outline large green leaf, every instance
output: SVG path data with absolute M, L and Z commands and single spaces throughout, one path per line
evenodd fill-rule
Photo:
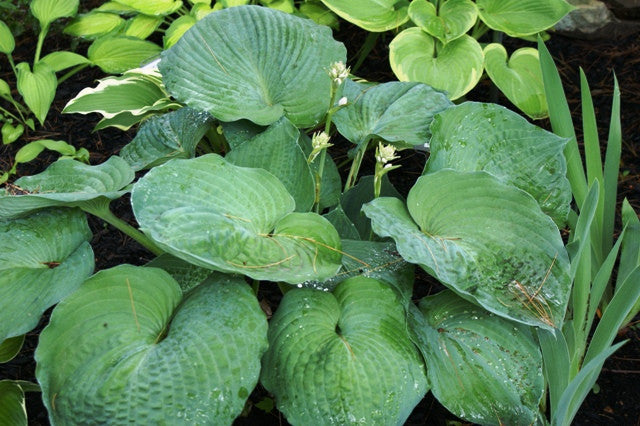
M 480 17 L 489 27 L 497 31 L 501 31 L 513 37 L 525 36 L 534 34 L 550 28 L 574 8 L 564 0 L 476 0 Z
M 195 150 L 199 142 L 213 122 L 208 113 L 194 110 L 187 106 L 176 111 L 161 115 L 152 117 L 143 123 L 133 140 L 121 150 L 120 155 L 136 171 L 149 168 L 167 161 L 172 158 L 191 158 L 195 156 Z
M 482 50 L 478 42 L 468 35 L 463 35 L 443 46 L 427 33 L 416 27 L 412 27 L 403 31 L 394 38 L 389 46 L 390 50 L 389 57 L 392 70 L 400 81 L 418 81 L 447 92 L 450 99 L 454 100 L 459 98 L 474 88 L 482 75 L 484 58 Z
M 19 384 L 10 380 L 0 380 L 0 425 L 5 426 L 27 426 L 27 416 L 24 393 Z
M 132 191 L 132 202 L 134 213 L 142 230 L 168 252 L 202 267 L 228 272 L 241 273 L 256 279 L 297 283 L 312 279 L 324 280 L 334 275 L 340 266 L 340 239 L 335 229 L 327 220 L 314 213 L 293 213 L 295 202 L 281 182 L 266 170 L 234 166 L 215 153 L 187 160 L 176 159 L 154 168 L 136 183 Z
M 449 0 L 442 3 L 438 11 L 434 4 L 426 0 L 413 0 L 408 11 L 411 20 L 423 30 L 439 40 L 444 44 L 456 39 L 469 31 L 476 22 L 478 14 L 476 5 L 470 0 Z
M 491 42 L 484 50 L 486 71 L 490 78 L 507 97 L 513 103 L 530 117 L 534 119 L 544 118 L 549 114 L 543 85 L 541 68 L 537 49 L 531 48 L 521 48 L 515 51 L 509 59 L 507 56 L 507 52 L 501 44 Z
M 70 159 L 62 159 L 53 163 L 44 171 L 36 175 L 23 177 L 15 181 L 15 185 L 14 189 L 7 187 L 4 194 L 0 192 L 0 215 L 7 218 L 14 217 L 33 210 L 52 206 L 85 207 L 95 200 L 102 199 L 116 199 L 128 191 L 124 187 L 134 180 L 134 172 L 124 160 L 116 156 L 112 156 L 102 164 L 92 166 Z M 17 193 L 15 188 L 20 188 Z
M 30 9 L 32 14 L 39 21 L 41 28 L 47 28 L 52 21 L 64 17 L 73 17 L 77 12 L 79 1 L 77 0 L 32 0 L 30 3 Z
M 485 425 L 495 424 L 508 425 L 532 425 L 537 415 L 545 384 L 542 373 L 542 355 L 529 327 L 496 316 L 466 301 L 449 290 L 421 300 L 419 310 L 413 307 L 409 319 L 409 326 L 424 357 L 427 367 L 427 373 L 434 395 L 452 413 L 474 423 Z
M 239 146 L 233 149 L 226 155 L 225 159 L 233 164 L 244 167 L 262 168 L 270 172 L 282 182 L 296 202 L 296 211 L 310 211 L 315 199 L 315 180 L 305 155 L 298 143 L 300 132 L 289 120 L 283 117 L 260 134 L 246 141 Z
M 408 0 L 378 0 L 374 1 L 366 0 L 321 0 L 325 5 L 340 17 L 359 26 L 360 27 L 372 32 L 382 32 L 396 28 L 403 24 L 409 19 L 408 14 L 408 10 L 409 4 Z
M 52 423 L 65 424 L 230 424 L 242 410 L 249 394 L 257 382 L 260 370 L 260 358 L 267 346 L 267 325 L 266 318 L 249 286 L 240 279 L 217 275 L 183 296 L 177 282 L 161 269 L 122 265 L 98 273 L 83 284 L 79 290 L 58 305 L 51 316 L 50 324 L 43 330 L 35 356 L 37 363 L 36 375 L 42 387 L 43 399 Z
M 341 134 L 356 145 L 374 137 L 380 138 L 390 142 L 402 142 L 412 145 L 421 145 L 426 143 L 430 135 L 429 127 L 434 115 L 452 105 L 445 95 L 423 84 L 404 82 L 390 82 L 374 86 L 366 86 L 346 79 L 342 95 L 347 97 L 349 103 L 333 115 L 333 121 Z
M 149 41 L 139 39 L 134 37 L 122 36 L 107 36 L 96 39 L 90 46 L 87 53 L 88 58 L 104 72 L 110 74 L 117 74 L 132 69 L 140 67 L 160 53 L 162 49 L 157 45 Z
M 210 276 L 216 272 L 192 264 L 169 254 L 164 253 L 145 265 L 147 267 L 151 267 L 163 269 L 171 275 L 178 283 L 183 293 L 185 293 L 203 282 Z
M 418 264 L 429 273 L 464 297 L 499 315 L 516 321 L 549 329 L 562 324 L 570 292 L 569 261 L 558 228 L 548 216 L 543 213 L 535 200 L 527 193 L 503 182 L 485 172 L 462 172 L 447 169 L 421 176 L 409 193 L 406 206 L 396 198 L 378 198 L 363 207 L 363 211 L 372 221 L 373 230 L 380 236 L 393 238 L 402 257 L 409 262 Z
M 447 110 L 437 116 L 432 124 L 431 155 L 425 168 L 426 173 L 448 168 L 463 171 L 472 171 L 483 170 L 531 194 L 538 202 L 544 212 L 550 216 L 559 226 L 563 226 L 569 211 L 572 196 L 569 182 L 566 177 L 566 163 L 563 152 L 566 143 L 565 139 L 531 124 L 521 116 L 499 105 L 467 102 Z
M 408 336 L 404 309 L 397 295 L 388 285 L 370 278 L 354 277 L 341 283 L 333 293 L 309 289 L 297 289 L 286 293 L 270 324 L 269 333 L 269 349 L 263 359 L 261 382 L 276 398 L 277 406 L 292 424 L 310 425 L 349 424 L 372 424 L 401 425 L 428 389 L 423 363 L 420 355 Z
M 333 40 L 330 29 L 316 24 L 312 21 L 264 7 L 254 6 L 238 6 L 209 14 L 188 31 L 172 48 L 165 52 L 159 66 L 168 90 L 180 101 L 197 109 L 208 111 L 215 117 L 223 121 L 250 120 L 261 125 L 271 124 L 284 115 L 298 127 L 315 126 L 323 118 L 329 106 L 330 96 L 330 80 L 327 70 L 333 62 L 346 61 L 346 51 L 343 45 Z
M 21 335 L 31 330 L 38 324 L 41 314 L 47 309 L 75 290 L 92 273 L 94 265 L 93 252 L 88 242 L 92 236 L 88 226 L 85 214 L 77 210 L 67 209 L 54 209 L 34 213 L 24 218 L 0 221 L 0 342 L 7 338 Z
M 28 63 L 23 62 L 16 65 L 17 73 L 17 87 L 19 92 L 22 96 L 24 101 L 36 117 L 41 124 L 43 124 L 55 95 L 57 87 L 57 80 L 54 69 L 42 61 L 35 64 L 32 71 Z

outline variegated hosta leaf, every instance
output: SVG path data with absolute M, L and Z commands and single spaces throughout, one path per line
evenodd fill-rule
M 329 28 L 317 25 L 312 21 L 261 6 L 237 6 L 210 14 L 198 22 L 170 49 L 164 52 L 159 66 L 167 88 L 178 100 L 196 109 L 207 111 L 222 121 L 250 120 L 261 125 L 268 125 L 285 116 L 298 127 L 314 126 L 322 120 L 329 106 L 330 96 L 330 79 L 327 71 L 333 62 L 346 61 L 346 48 L 333 39 Z
M 120 155 L 136 171 L 149 168 L 167 161 L 172 158 L 194 158 L 197 145 L 211 125 L 213 121 L 208 113 L 194 110 L 188 107 L 184 107 L 172 112 L 152 117 L 143 123 L 133 140 L 121 150 Z
M 122 265 L 98 273 L 84 283 L 79 290 L 59 304 L 53 311 L 49 325 L 42 331 L 35 356 L 37 363 L 36 375 L 42 387 L 43 399 L 52 423 L 59 424 L 224 424 L 229 425 L 242 412 L 246 399 L 259 379 L 260 359 L 267 346 L 267 321 L 251 289 L 242 279 L 216 275 L 186 294 L 182 293 L 176 281 L 160 269 Z
M 463 171 L 487 171 L 499 179 L 515 186 L 531 194 L 539 203 L 543 211 L 551 217 L 559 226 L 563 226 L 569 212 L 572 197 L 569 183 L 566 177 L 566 163 L 563 152 L 567 140 L 529 123 L 521 116 L 499 105 L 467 102 L 447 110 L 436 116 L 432 125 L 431 154 L 425 169 L 425 174 L 447 168 Z
M 341 265 L 340 240 L 336 231 L 328 221 L 315 213 L 293 213 L 295 202 L 281 182 L 266 170 L 234 166 L 215 153 L 187 160 L 176 159 L 154 168 L 136 183 L 132 191 L 132 202 L 134 213 L 142 230 L 167 252 L 200 266 L 221 271 L 244 274 L 256 279 L 297 283 L 311 279 L 324 280 L 334 275 Z
M 374 86 L 366 86 L 347 79 L 344 84 L 342 95 L 348 98 L 349 103 L 333 115 L 333 121 L 341 134 L 355 144 L 360 144 L 373 137 L 381 138 L 389 142 L 403 142 L 410 145 L 421 145 L 427 142 L 430 135 L 429 127 L 434 115 L 452 105 L 444 93 L 439 92 L 424 84 L 404 82 L 389 82 Z
M 408 14 L 409 0 L 378 0 L 374 1 L 366 0 L 322 0 L 323 3 L 332 11 L 342 18 L 357 25 L 362 28 L 372 32 L 382 32 L 396 28 L 408 21 Z
M 513 37 L 525 36 L 534 34 L 550 28 L 574 8 L 564 0 L 476 0 L 480 17 L 485 24 L 496 31 L 501 31 Z
M 433 3 L 426 0 L 413 0 L 408 11 L 411 20 L 423 30 L 439 40 L 444 44 L 456 39 L 469 31 L 477 21 L 478 12 L 475 4 L 470 0 L 449 0 L 441 4 L 438 11 Z
M 416 404 L 421 400 L 428 388 L 422 357 L 408 336 L 405 310 L 396 293 L 386 284 L 370 278 L 355 277 L 342 282 L 333 293 L 309 289 L 297 289 L 287 292 L 272 319 L 269 328 L 269 349 L 263 359 L 261 382 L 276 398 L 276 404 L 292 424 L 308 425 L 341 424 L 369 424 L 402 425 Z
M 372 221 L 373 230 L 380 236 L 393 238 L 402 257 L 409 262 L 416 264 L 464 297 L 501 316 L 526 324 L 552 329 L 562 324 L 571 286 L 568 255 L 557 227 L 528 193 L 502 182 L 486 172 L 458 172 L 449 168 L 421 176 L 410 191 L 406 206 L 396 198 L 378 198 L 363 207 L 364 212 Z
M 87 54 L 92 63 L 100 67 L 105 73 L 112 74 L 122 73 L 128 70 L 140 67 L 152 59 L 159 55 L 162 49 L 157 45 L 149 41 L 139 39 L 134 37 L 120 36 L 105 36 L 94 41 L 89 48 Z
M 443 46 L 427 33 L 416 27 L 412 27 L 403 31 L 395 37 L 389 45 L 390 51 L 389 57 L 392 70 L 400 81 L 415 81 L 427 84 L 437 89 L 447 91 L 449 99 L 456 100 L 474 88 L 482 75 L 484 58 L 482 50 L 478 42 L 468 35 L 463 35 Z
M 47 309 L 78 288 L 93 271 L 94 263 L 93 253 L 88 241 L 92 236 L 84 213 L 74 209 L 52 209 L 33 213 L 27 217 L 10 220 L 0 220 L 0 342 L 10 337 L 19 336 L 31 330 L 38 324 L 41 314 Z
M 427 367 L 427 374 L 434 396 L 452 413 L 474 423 L 485 425 L 493 424 L 526 426 L 534 424 L 545 386 L 542 371 L 542 355 L 529 327 L 498 317 L 446 290 L 433 296 L 422 299 L 419 310 L 413 306 L 409 316 L 409 327 L 417 345 L 423 354 Z
M 283 117 L 264 131 L 233 149 L 226 155 L 225 159 L 233 164 L 244 167 L 262 168 L 270 172 L 282 182 L 296 202 L 296 210 L 301 212 L 310 211 L 313 205 L 315 196 L 315 179 L 306 157 L 298 142 L 301 133 L 289 120 Z
M 16 65 L 17 73 L 17 87 L 19 92 L 22 96 L 24 101 L 36 117 L 41 124 L 43 124 L 55 95 L 57 87 L 57 79 L 54 71 L 50 66 L 43 62 L 39 62 L 35 64 L 32 71 L 28 63 L 23 62 Z
M 501 44 L 491 43 L 484 48 L 486 72 L 494 83 L 507 97 L 510 101 L 530 117 L 534 119 L 544 118 L 549 114 L 543 84 L 538 51 L 533 48 L 521 48 L 516 50 L 509 59 L 506 50 Z
M 15 185 L 5 187 L 4 193 L 0 192 L 0 216 L 8 218 L 17 216 L 33 210 L 52 206 L 85 207 L 94 200 L 101 199 L 116 199 L 128 191 L 124 189 L 135 177 L 134 172 L 124 159 L 113 156 L 100 165 L 92 166 L 70 159 L 61 159 L 53 163 L 44 171 L 36 175 L 23 177 L 15 181 Z
M 79 3 L 79 0 L 32 0 L 30 3 L 30 8 L 31 12 L 36 19 L 38 19 L 41 28 L 47 28 L 51 22 L 63 17 L 71 17 L 76 15 Z

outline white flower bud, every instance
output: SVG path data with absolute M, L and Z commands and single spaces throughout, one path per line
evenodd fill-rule
M 336 62 L 332 64 L 329 71 L 329 75 L 332 80 L 336 86 L 340 86 L 349 75 L 350 68 L 346 67 L 344 63 L 340 61 L 341 62 Z
M 345 106 L 348 102 L 348 101 L 347 97 L 343 97 L 339 99 L 338 104 L 340 106 Z
M 397 149 L 392 145 L 386 145 L 386 146 L 379 142 L 375 157 L 377 162 L 382 164 L 386 164 L 400 157 L 395 155 Z

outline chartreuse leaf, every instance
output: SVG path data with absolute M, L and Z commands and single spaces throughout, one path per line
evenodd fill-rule
M 52 423 L 65 424 L 139 423 L 144 424 L 230 424 L 241 412 L 249 394 L 257 382 L 260 370 L 260 358 L 267 346 L 267 325 L 266 318 L 250 288 L 242 279 L 217 275 L 184 295 L 172 277 L 160 269 L 122 265 L 98 273 L 84 283 L 79 290 L 58 305 L 51 316 L 50 324 L 42 332 L 35 356 L 37 363 L 36 375 L 42 387 L 43 399 Z
M 427 84 L 437 89 L 447 91 L 449 99 L 454 100 L 459 98 L 475 87 L 483 73 L 483 53 L 478 41 L 467 35 L 463 35 L 443 46 L 434 38 L 419 28 L 413 27 L 400 32 L 389 45 L 390 51 L 389 57 L 392 70 L 400 81 L 415 81 Z
M 425 174 L 447 168 L 463 171 L 487 171 L 499 179 L 531 194 L 539 203 L 543 211 L 550 216 L 559 226 L 563 226 L 570 208 L 571 196 L 570 186 L 566 176 L 566 164 L 563 152 L 567 140 L 531 124 L 521 116 L 501 106 L 494 104 L 466 102 L 443 112 L 436 116 L 432 125 L 431 154 L 425 169 Z
M 116 156 L 112 156 L 102 164 L 92 166 L 70 159 L 62 159 L 53 163 L 44 171 L 36 175 L 25 176 L 15 181 L 15 186 L 20 190 L 16 191 L 6 187 L 5 193 L 0 193 L 0 216 L 8 218 L 17 216 L 33 210 L 51 206 L 86 207 L 96 200 L 101 199 L 116 199 L 128 191 L 124 188 L 135 179 L 134 172 L 124 160 Z
M 83 64 L 92 64 L 89 60 L 83 56 L 73 52 L 65 51 L 56 51 L 48 54 L 42 58 L 41 57 L 41 62 L 43 62 L 50 66 L 55 72 L 58 72 L 68 68 Z
M 405 82 L 390 82 L 374 86 L 366 86 L 346 79 L 342 95 L 347 97 L 349 103 L 333 115 L 333 120 L 339 132 L 346 138 L 355 144 L 359 144 L 373 137 L 381 138 L 389 142 L 403 142 L 410 145 L 421 145 L 427 142 L 430 135 L 429 127 L 434 115 L 452 105 L 444 93 L 439 92 L 424 84 Z
M 326 219 L 314 213 L 293 213 L 295 202 L 282 183 L 266 170 L 235 166 L 214 153 L 187 160 L 175 159 L 152 169 L 134 185 L 132 192 L 133 211 L 142 230 L 167 252 L 202 267 L 247 275 L 255 279 L 297 283 L 311 279 L 322 280 L 333 276 L 340 267 L 341 256 L 339 235 Z
M 410 19 L 423 30 L 439 40 L 441 43 L 445 44 L 460 37 L 472 28 L 476 22 L 478 14 L 476 5 L 470 0 L 449 0 L 441 4 L 439 11 L 434 4 L 424 0 L 412 0 L 408 11 Z
M 451 413 L 477 424 L 530 425 L 534 423 L 545 386 L 542 371 L 542 355 L 529 327 L 501 318 L 478 307 L 461 298 L 451 291 L 447 290 L 421 300 L 419 311 L 414 306 L 409 316 L 409 327 L 419 348 L 423 354 L 427 367 L 427 374 L 434 395 Z
M 183 36 L 185 32 L 193 26 L 198 21 L 195 17 L 188 15 L 183 15 L 172 22 L 166 31 L 163 37 L 163 41 L 164 49 L 168 49 L 172 46 Z
M 564 0 L 476 0 L 480 18 L 492 29 L 503 32 L 513 37 L 525 36 L 535 34 L 551 27 L 574 8 Z
M 329 10 L 321 2 L 306 2 L 299 5 L 299 9 L 302 14 L 319 24 L 328 26 L 336 30 L 339 30 L 340 23 L 336 15 Z
M 314 201 L 315 187 L 315 181 L 306 157 L 298 143 L 300 132 L 287 118 L 283 117 L 263 132 L 233 149 L 226 155 L 225 159 L 238 166 L 260 168 L 267 170 L 279 179 L 293 197 L 296 203 L 296 211 L 310 211 Z
M 41 28 L 46 28 L 52 22 L 57 19 L 65 17 L 71 17 L 76 15 L 79 3 L 79 0 L 32 0 L 30 3 L 30 9 L 32 14 L 39 22 Z
M 536 201 L 527 193 L 501 181 L 485 172 L 461 172 L 445 169 L 420 177 L 409 193 L 406 206 L 396 198 L 377 198 L 362 208 L 371 221 L 374 232 L 383 237 L 392 237 L 396 242 L 398 251 L 406 261 L 416 264 L 464 297 L 501 316 L 523 323 L 550 329 L 562 323 L 570 291 L 569 262 L 558 228 L 549 217 L 541 211 Z
M 156 0 L 151 2 L 147 0 L 118 0 L 117 2 L 146 15 L 168 15 L 178 10 L 182 6 L 183 2 L 180 0 Z
M 382 32 L 396 28 L 405 23 L 409 19 L 408 14 L 409 0 L 378 0 L 374 2 L 367 0 L 321 0 L 326 6 L 340 17 L 365 29 L 371 32 Z
M 139 14 L 128 20 L 126 24 L 126 28 L 123 35 L 134 37 L 141 39 L 145 39 L 151 35 L 162 24 L 163 20 L 162 16 L 152 16 L 141 14 Z
M 212 119 L 208 113 L 194 110 L 187 106 L 176 111 L 152 117 L 143 123 L 133 140 L 121 150 L 120 155 L 136 171 L 149 168 L 167 161 L 172 158 L 190 158 L 195 156 L 195 150 L 198 143 L 212 124 Z
M 409 338 L 403 305 L 389 285 L 370 278 L 355 277 L 342 282 L 333 293 L 309 289 L 296 289 L 286 293 L 271 321 L 269 329 L 269 349 L 263 358 L 261 381 L 265 388 L 275 395 L 277 406 L 291 424 L 372 424 L 401 425 L 428 389 L 423 362 L 418 351 Z
M 17 73 L 17 87 L 25 102 L 41 124 L 43 123 L 55 96 L 57 85 L 57 79 L 54 71 L 50 66 L 43 62 L 37 62 L 31 71 L 29 63 L 23 62 L 16 65 Z
M 91 13 L 79 15 L 66 26 L 63 31 L 66 34 L 76 37 L 82 37 L 88 39 L 93 39 L 116 31 L 125 25 L 125 20 L 118 15 L 113 13 L 93 11 Z
M 15 47 L 15 41 L 12 33 L 10 29 L 4 21 L 0 20 L 0 52 L 8 55 L 12 53 Z
M 92 250 L 88 242 L 92 235 L 87 223 L 85 214 L 75 209 L 56 209 L 37 212 L 23 218 L 0 221 L 0 343 L 8 338 L 22 335 L 35 327 L 44 311 L 75 290 L 93 270 L 94 263 Z
M 101 114 L 107 119 L 115 118 L 127 113 L 134 117 L 141 117 L 150 112 L 164 109 L 173 105 L 168 95 L 164 90 L 160 80 L 154 76 L 135 72 L 128 72 L 121 76 L 112 76 L 101 79 L 95 88 L 88 87 L 80 91 L 64 108 L 63 113 L 75 113 L 86 114 L 95 112 Z
M 157 56 L 162 50 L 159 46 L 149 41 L 139 39 L 134 37 L 122 36 L 106 36 L 96 39 L 90 46 L 87 53 L 89 59 L 106 73 L 114 74 L 121 73 L 128 70 L 140 67 L 147 61 Z
M 170 49 L 164 52 L 159 67 L 167 88 L 176 99 L 196 109 L 208 111 L 215 117 L 223 121 L 234 121 L 246 118 L 260 125 L 269 125 L 284 115 L 298 127 L 314 126 L 323 119 L 330 101 L 330 80 L 327 70 L 333 62 L 346 61 L 346 49 L 342 44 L 333 40 L 330 29 L 316 24 L 312 21 L 271 9 L 257 6 L 238 6 L 210 14 L 198 22 Z
M 27 416 L 24 392 L 18 383 L 10 380 L 0 380 L 0 421 L 3 425 L 10 426 L 27 426 Z
M 5 363 L 9 361 L 15 357 L 20 351 L 23 345 L 25 338 L 24 334 L 8 338 L 0 342 L 0 363 Z
M 548 109 L 545 96 L 538 53 L 537 49 L 531 48 L 521 48 L 517 50 L 508 59 L 506 49 L 499 43 L 491 43 L 484 48 L 485 62 L 485 68 L 490 78 L 507 97 L 513 103 L 530 117 L 534 119 L 540 119 L 548 116 Z

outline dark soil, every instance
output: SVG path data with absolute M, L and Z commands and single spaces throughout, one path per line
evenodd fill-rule
M 614 41 L 581 41 L 555 35 L 547 44 L 560 70 L 576 125 L 580 129 L 580 102 L 578 68 L 582 66 L 590 80 L 601 136 L 606 141 L 613 84 L 613 73 L 615 69 L 622 94 L 622 125 L 624 142 L 621 167 L 620 198 L 626 197 L 636 210 L 640 210 L 640 41 L 637 37 Z M 576 425 L 640 425 L 640 325 L 636 321 L 620 333 L 619 338 L 629 342 L 606 362 L 597 386 L 600 391 L 590 393 L 575 421 Z M 0 170 L 8 169 L 19 144 L 43 138 L 62 139 L 77 147 L 87 148 L 91 153 L 91 164 L 101 163 L 128 143 L 135 133 L 109 129 L 97 132 L 91 132 L 98 120 L 98 116 L 62 115 L 61 111 L 70 98 L 102 76 L 99 70 L 89 69 L 78 74 L 61 85 L 45 125 L 34 132 L 27 132 L 20 142 L 0 147 Z M 134 241 L 95 218 L 90 218 L 97 271 L 124 263 L 143 265 L 154 257 Z M 35 365 L 33 357 L 39 331 L 47 324 L 48 312 L 37 329 L 29 333 L 23 351 L 10 363 L 0 365 L 0 379 L 35 380 Z M 393 35 L 383 34 L 357 74 L 373 81 L 387 81 L 395 79 L 389 68 L 387 46 Z M 267 413 L 254 405 L 270 395 L 259 385 L 251 396 L 246 409 L 246 415 L 236 420 L 236 425 L 287 424 L 286 420 L 275 409 Z M 429 394 L 415 409 L 407 425 L 443 425 L 456 419 Z M 421 172 L 426 157 L 422 153 L 405 151 L 402 155 L 402 168 L 391 174 L 391 180 L 404 195 Z M 335 37 L 347 45 L 349 56 L 355 60 L 358 50 L 364 44 L 365 32 L 345 23 Z M 49 425 L 47 415 L 37 392 L 26 395 L 30 425 Z M 45 153 L 35 161 L 19 166 L 17 177 L 40 172 L 55 159 L 56 155 Z M 416 299 L 439 289 L 440 285 L 424 273 L 419 273 L 416 283 Z M 31 60 L 36 40 L 22 38 L 15 53 L 16 61 Z M 135 225 L 128 199 L 124 197 L 111 205 L 118 216 Z M 277 288 L 264 286 L 258 296 L 274 311 L 280 298 Z M 69 40 L 61 37 L 48 39 L 44 52 L 69 48 Z M 488 102 L 490 94 L 489 83 L 485 81 L 468 98 Z M 0 78 L 13 81 L 5 62 L 0 62 Z M 499 97 L 498 102 L 510 107 L 506 99 Z M 510 50 L 521 45 L 513 46 L 506 42 Z M 548 128 L 548 122 L 538 124 Z

